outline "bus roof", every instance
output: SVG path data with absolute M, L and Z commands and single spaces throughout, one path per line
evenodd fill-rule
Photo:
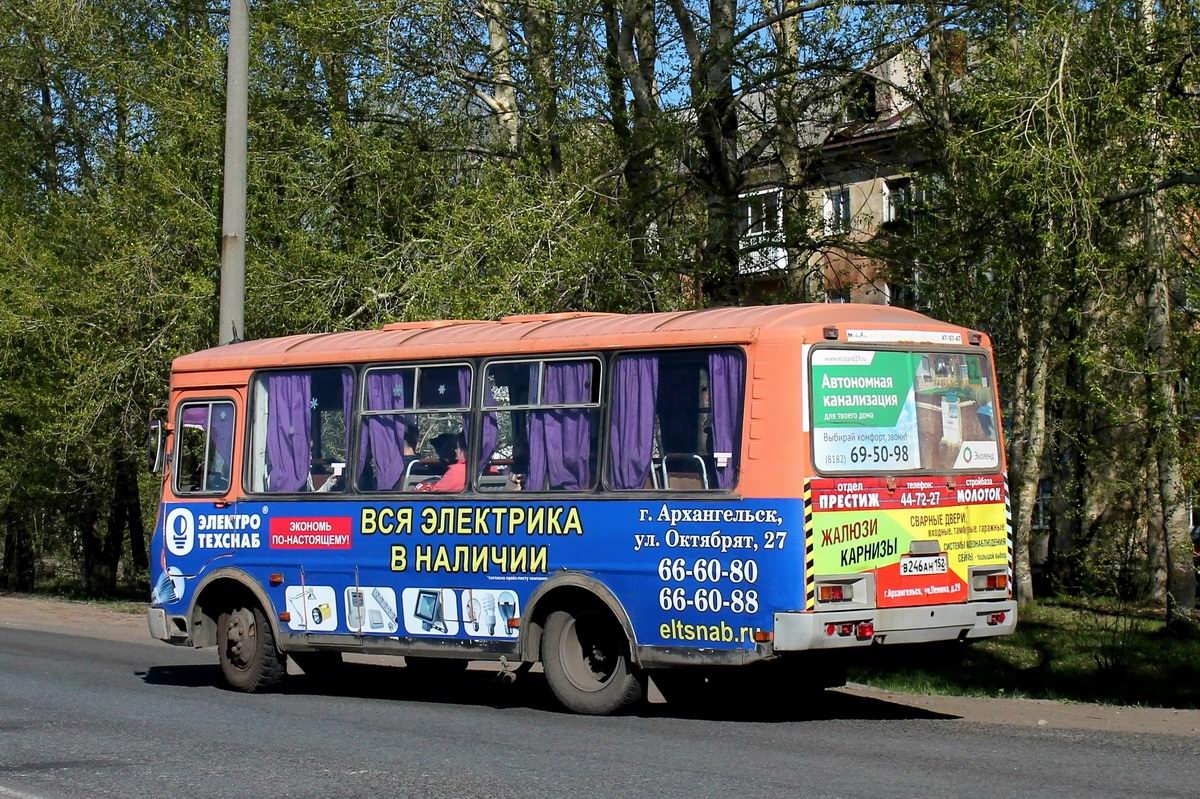
M 956 331 L 965 335 L 971 331 L 893 306 L 823 303 L 721 308 L 640 314 L 587 313 L 575 312 L 510 316 L 493 321 L 445 320 L 389 324 L 378 330 L 306 334 L 241 342 L 199 351 L 176 359 L 172 365 L 175 372 L 188 372 L 396 360 L 401 354 L 404 360 L 532 353 L 548 351 L 580 351 L 630 347 L 694 346 L 747 343 L 772 337 L 812 341 L 822 340 L 824 327 L 837 326 L 844 341 L 844 327 L 855 326 L 878 329 Z

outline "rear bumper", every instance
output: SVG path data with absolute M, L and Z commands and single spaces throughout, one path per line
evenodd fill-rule
M 1017 618 L 1016 601 L 1007 600 L 999 602 L 976 602 L 964 604 L 802 613 L 775 613 L 774 648 L 776 652 L 844 648 L 881 644 L 903 644 L 978 638 L 1011 634 L 1015 629 Z M 829 624 L 840 626 L 848 623 L 854 625 L 865 623 L 873 624 L 874 630 L 872 637 L 860 638 L 852 632 L 849 636 L 828 635 L 826 629 Z M 1004 621 L 996 622 L 999 613 L 1004 613 Z

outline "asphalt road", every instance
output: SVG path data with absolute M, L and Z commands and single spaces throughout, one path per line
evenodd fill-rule
M 1200 738 L 1034 729 L 972 723 L 878 700 L 840 695 L 805 720 L 771 718 L 769 709 L 750 709 L 736 717 L 674 713 L 667 705 L 650 705 L 642 715 L 616 718 L 581 718 L 557 711 L 538 675 L 530 675 L 518 686 L 502 685 L 489 673 L 474 671 L 432 683 L 400 667 L 358 665 L 336 684 L 293 677 L 283 693 L 251 697 L 220 688 L 214 652 L 0 628 L 0 799 L 80 799 L 84 797 L 413 797 L 626 796 L 649 797 L 753 796 L 952 797 L 1195 797 L 1200 789 Z

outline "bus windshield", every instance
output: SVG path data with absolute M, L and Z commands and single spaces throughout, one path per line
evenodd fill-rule
M 823 348 L 813 351 L 810 364 L 814 465 L 824 473 L 959 472 L 994 470 L 999 464 L 995 393 L 990 365 L 981 353 Z

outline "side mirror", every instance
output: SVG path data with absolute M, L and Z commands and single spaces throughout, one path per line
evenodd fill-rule
M 155 474 L 160 473 L 163 469 L 165 458 L 166 428 L 163 419 L 152 416 L 149 424 L 148 441 L 148 469 L 150 473 Z

